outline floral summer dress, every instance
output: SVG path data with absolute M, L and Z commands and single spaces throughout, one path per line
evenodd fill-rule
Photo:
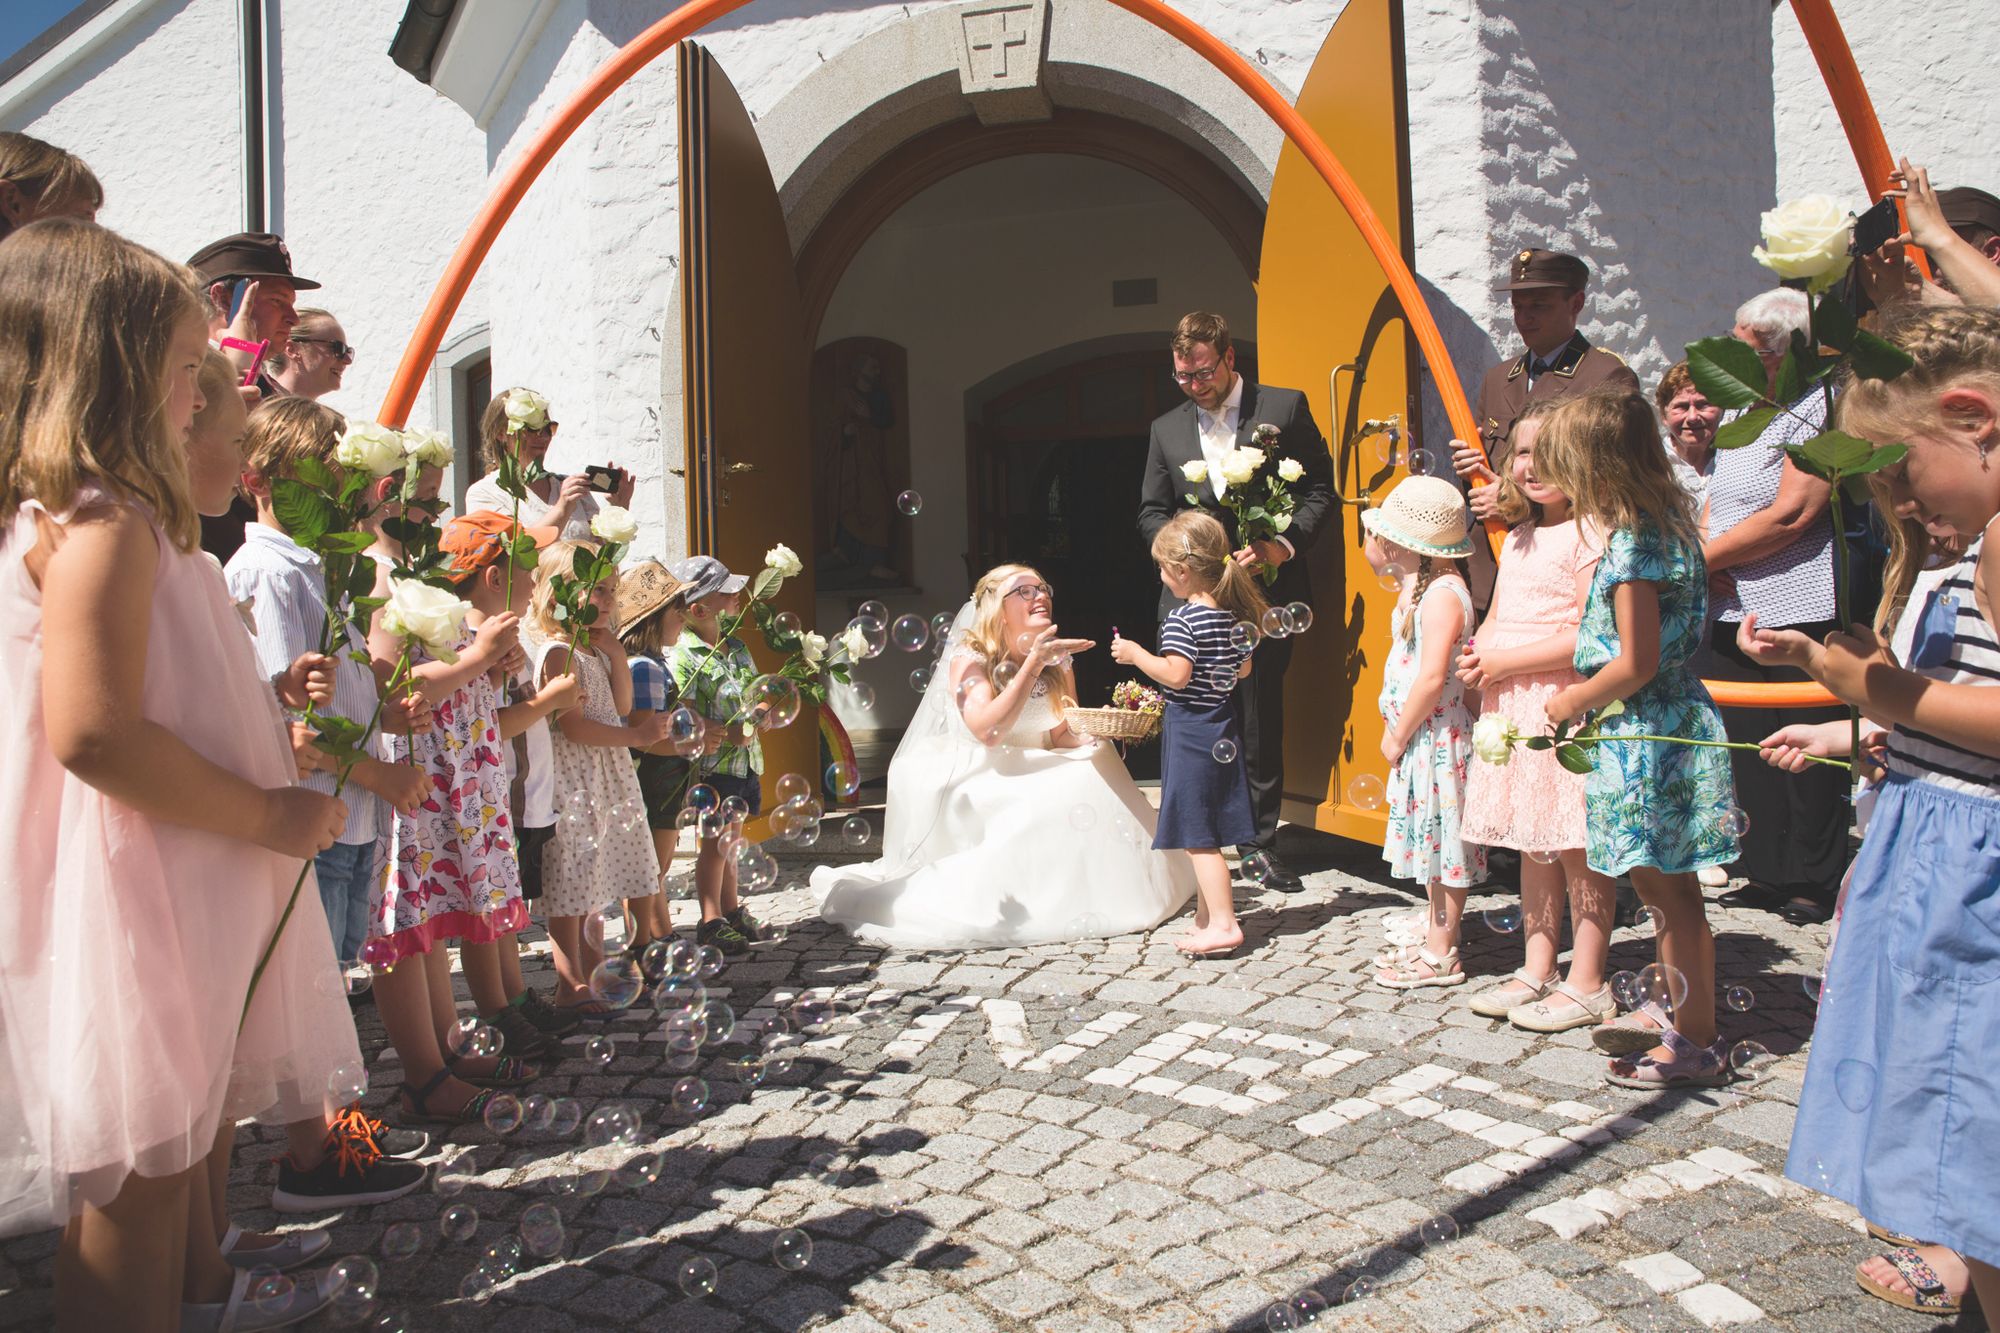
M 1447 673 L 1446 685 L 1429 719 L 1419 728 L 1392 769 L 1386 786 L 1388 821 L 1383 853 L 1391 874 L 1425 883 L 1434 879 L 1452 887 L 1468 887 L 1485 880 L 1486 848 L 1462 840 L 1461 809 L 1471 755 L 1471 718 L 1465 703 L 1463 687 L 1454 673 Z M 1398 717 L 1419 670 L 1422 657 L 1421 603 L 1391 621 L 1392 641 L 1379 703 L 1386 724 Z M 1468 590 L 1457 577 L 1439 577 L 1424 591 L 1424 600 L 1448 595 L 1459 599 L 1467 629 L 1451 652 L 1454 660 L 1475 619 Z M 1405 616 L 1416 617 L 1416 632 L 1405 638 Z
M 424 770 L 430 789 L 413 815 L 395 815 L 385 839 L 377 841 L 383 873 L 369 904 L 369 938 L 388 940 L 394 957 L 368 959 L 378 964 L 429 951 L 433 944 L 454 938 L 474 943 L 489 942 L 525 924 L 509 799 L 509 781 L 498 731 L 499 695 L 486 673 L 480 673 L 435 706 L 433 730 L 421 736 L 386 734 L 380 740 L 385 758 L 394 763 L 413 763 Z M 475 637 L 469 628 L 456 647 L 462 653 Z M 412 663 L 424 660 L 420 649 Z
M 1623 741 L 1591 747 L 1595 767 L 1585 781 L 1588 865 L 1600 873 L 1617 876 L 1638 865 L 1677 874 L 1732 862 L 1738 856 L 1738 839 L 1721 818 L 1736 805 L 1728 750 L 1653 741 Z M 1604 721 L 1599 731 L 1606 736 L 1647 734 L 1708 741 L 1726 740 L 1722 721 L 1709 695 L 1686 663 L 1701 643 L 1707 609 L 1705 564 L 1696 545 L 1647 527 L 1610 532 L 1584 605 L 1575 660 L 1576 669 L 1587 679 L 1617 657 L 1620 649 L 1613 608 L 1614 589 L 1623 582 L 1651 582 L 1658 588 L 1660 628 L 1659 668 L 1653 680 L 1625 700 L 1625 712 Z

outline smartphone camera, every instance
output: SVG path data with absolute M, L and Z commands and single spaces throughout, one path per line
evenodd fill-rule
M 606 493 L 614 493 L 622 487 L 627 476 L 624 469 L 609 465 L 600 465 L 586 468 L 584 474 L 589 489 L 595 492 Z

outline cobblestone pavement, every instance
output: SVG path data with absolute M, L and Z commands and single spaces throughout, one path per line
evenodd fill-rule
M 1724 1015 L 1730 1037 L 1759 1040 L 1775 1057 L 1769 1073 L 1721 1092 L 1657 1096 L 1610 1089 L 1583 1032 L 1542 1039 L 1469 1014 L 1462 990 L 1386 993 L 1366 980 L 1385 916 L 1411 900 L 1382 881 L 1371 849 L 1288 829 L 1285 850 L 1310 890 L 1242 899 L 1251 946 L 1235 959 L 1189 964 L 1170 947 L 1180 922 L 1147 937 L 957 954 L 883 954 L 818 923 L 796 856 L 784 866 L 794 887 L 755 900 L 790 936 L 726 968 L 708 987 L 741 1018 L 735 1042 L 676 1057 L 647 1006 L 615 1022 L 616 1058 L 599 1069 L 581 1045 L 533 1090 L 585 1112 L 624 1105 L 640 1119 L 635 1142 L 596 1148 L 547 1128 L 452 1133 L 439 1182 L 397 1203 L 328 1218 L 284 1218 L 267 1211 L 276 1137 L 245 1135 L 231 1182 L 234 1215 L 246 1226 L 329 1225 L 337 1254 L 367 1254 L 380 1266 L 379 1297 L 364 1319 L 385 1328 L 775 1330 L 924 1333 L 1250 1330 L 1299 1326 L 1400 1329 L 1930 1328 L 1933 1321 L 1861 1295 L 1850 1269 L 1875 1250 L 1850 1209 L 1780 1179 L 1813 1014 L 1805 980 L 1819 966 L 1825 931 L 1713 907 L 1722 985 L 1750 988 L 1755 1007 Z M 0 1326 L 46 1322 L 53 1235 L 0 1246 Z M 1521 961 L 1504 894 L 1474 896 L 1463 955 L 1473 975 L 1504 975 Z M 400 1074 L 372 1009 L 362 1010 L 374 1108 L 386 1106 Z M 790 1065 L 742 1063 L 769 1033 L 805 1022 Z M 1636 970 L 1654 958 L 1645 930 L 1617 934 L 1613 966 Z M 468 1276 L 525 1238 L 535 1248 L 495 1285 Z M 445 1240 L 440 1215 L 453 1204 L 477 1210 L 476 1236 Z M 676 1080 L 705 1079 L 706 1108 L 675 1107 Z M 422 1238 L 414 1258 L 387 1258 L 413 1231 Z M 535 978 L 546 984 L 546 944 L 535 944 Z

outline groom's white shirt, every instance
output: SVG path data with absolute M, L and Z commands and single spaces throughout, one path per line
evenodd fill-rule
M 1207 480 L 1217 500 L 1222 500 L 1227 485 L 1222 474 L 1222 459 L 1234 449 L 1244 389 L 1244 377 L 1236 373 L 1231 391 L 1217 412 L 1213 414 L 1197 407 L 1199 445 L 1208 470 Z

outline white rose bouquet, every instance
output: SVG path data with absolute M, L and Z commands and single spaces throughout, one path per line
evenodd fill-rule
M 388 476 L 402 469 L 407 461 L 404 437 L 400 432 L 373 422 L 350 422 L 334 450 L 334 460 L 344 468 L 364 472 L 373 477 Z
M 1855 217 L 1826 195 L 1812 195 L 1786 202 L 1761 215 L 1762 245 L 1752 249 L 1753 259 L 1785 279 L 1808 279 L 1810 293 L 1823 293 L 1846 274 L 1852 262 L 1851 247 Z
M 450 666 L 457 661 L 456 647 L 472 605 L 448 591 L 418 581 L 391 577 L 389 581 L 389 595 L 382 612 L 382 630 L 414 645 L 420 645 L 435 659 Z
M 451 443 L 444 435 L 433 431 L 415 430 L 403 432 L 402 437 L 405 457 L 421 467 L 426 466 L 446 467 L 453 463 L 454 453 Z
M 622 547 L 629 546 L 638 534 L 638 524 L 629 510 L 608 503 L 602 506 L 590 525 L 591 532 L 601 540 Z
M 1217 468 L 1226 486 L 1219 503 L 1236 517 L 1236 539 L 1245 546 L 1282 535 L 1289 529 L 1298 503 L 1289 486 L 1303 477 L 1304 467 L 1296 458 L 1279 458 L 1275 467 L 1268 467 L 1279 439 L 1279 428 L 1271 423 L 1259 423 L 1253 430 L 1253 446 L 1234 448 L 1220 460 Z M 1200 485 L 1209 481 L 1209 467 L 1204 460 L 1195 460 L 1183 466 L 1182 474 L 1191 484 Z M 1260 579 L 1268 586 L 1277 578 L 1276 566 L 1262 563 L 1257 568 Z M 1198 496 L 1191 491 L 1184 497 L 1191 506 L 1200 504 Z
M 546 397 L 530 389 L 515 389 L 508 392 L 505 403 L 508 434 L 517 434 L 524 430 L 541 430 L 550 423 L 550 403 Z

